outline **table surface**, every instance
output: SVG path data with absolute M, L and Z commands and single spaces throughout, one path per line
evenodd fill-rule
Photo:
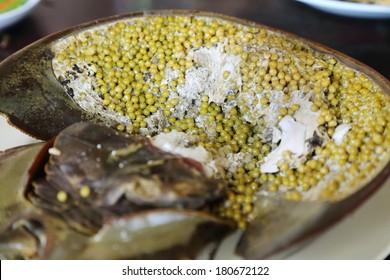
M 161 9 L 180 9 L 203 10 L 217 12 L 254 21 L 263 24 L 281 29 L 320 43 L 342 52 L 370 66 L 390 80 L 390 20 L 384 20 L 360 19 L 338 16 L 322 12 L 295 1 L 289 0 L 188 0 L 181 1 L 170 0 L 42 0 L 38 7 L 27 17 L 18 23 L 0 32 L 0 60 L 1 60 L 29 44 L 50 34 L 77 24 L 112 15 L 142 10 Z
M 338 16 L 318 11 L 301 3 L 290 0 L 188 0 L 181 1 L 173 0 L 68 0 L 42 0 L 38 7 L 26 18 L 22 21 L 0 33 L 0 60 L 4 58 L 25 46 L 45 36 L 68 27 L 81 23 L 107 16 L 141 10 L 160 9 L 185 9 L 213 11 L 251 20 L 297 34 L 302 37 L 321 43 L 346 54 L 370 66 L 390 80 L 390 20 L 357 19 L 353 18 Z

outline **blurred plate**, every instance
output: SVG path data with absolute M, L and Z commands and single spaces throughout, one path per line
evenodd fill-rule
M 19 7 L 6 12 L 0 13 L 0 30 L 5 28 L 17 22 L 22 19 L 26 16 L 39 4 L 40 0 L 27 0 L 24 4 Z
M 8 124 L 6 119 L 4 116 L 0 115 L 0 133 L 1 137 L 0 146 L 0 153 L 4 150 L 23 145 L 39 142 L 39 140 L 37 140 L 23 133 L 19 130 L 15 128 Z
M 390 19 L 390 6 L 356 3 L 337 0 L 295 0 L 308 5 L 314 8 L 337 15 L 353 17 L 361 18 L 374 19 Z

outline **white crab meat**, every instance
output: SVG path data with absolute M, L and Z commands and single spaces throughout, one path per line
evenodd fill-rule
M 295 121 L 293 117 L 287 115 L 279 122 L 279 126 L 282 130 L 281 141 L 278 147 L 275 149 L 266 157 L 264 162 L 261 166 L 261 172 L 268 173 L 274 173 L 279 171 L 278 165 L 283 159 L 284 152 L 287 151 L 291 152 L 294 157 L 299 157 L 305 153 L 305 144 L 306 126 L 299 122 Z
M 188 56 L 193 59 L 198 68 L 194 68 L 186 72 L 187 80 L 188 82 L 184 86 L 183 91 L 184 95 L 195 90 L 197 94 L 203 92 L 209 96 L 209 102 L 214 102 L 221 105 L 225 100 L 229 92 L 236 87 L 241 85 L 241 76 L 239 72 L 241 59 L 239 55 L 229 55 L 225 53 L 222 44 L 217 44 L 216 46 L 208 48 L 209 47 L 203 47 L 196 50 L 191 50 Z M 229 73 L 228 79 L 224 79 L 222 74 L 225 72 Z
M 213 158 L 212 154 L 202 147 L 194 145 L 192 140 L 190 136 L 182 132 L 178 132 L 174 130 L 168 133 L 161 133 L 151 138 L 151 141 L 153 145 L 164 151 L 184 157 L 190 158 L 199 162 L 203 167 L 208 177 L 217 178 L 223 175 L 224 173 L 216 158 Z
M 336 145 L 340 145 L 343 141 L 346 135 L 351 128 L 351 125 L 349 124 L 341 124 L 337 126 L 332 137 L 333 140 Z

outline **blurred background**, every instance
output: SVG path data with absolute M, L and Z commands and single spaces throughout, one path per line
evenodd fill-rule
M 48 35 L 66 28 L 85 22 L 108 16 L 143 10 L 160 9 L 184 9 L 212 11 L 250 20 L 287 31 L 308 39 L 318 42 L 344 53 L 370 66 L 390 80 L 390 19 L 365 19 L 339 16 L 317 10 L 293 0 L 98 0 L 42 0 L 36 8 L 26 17 L 12 26 L 0 31 L 0 60 L 4 59 L 15 52 L 33 42 Z
M 323 44 L 342 52 L 372 67 L 390 80 L 390 20 L 365 19 L 339 16 L 317 10 L 293 0 L 160 0 L 42 0 L 30 15 L 7 29 L 0 31 L 0 60 L 27 45 L 45 36 L 71 26 L 103 17 L 135 11 L 155 9 L 189 9 L 213 11 L 251 20 L 288 31 Z

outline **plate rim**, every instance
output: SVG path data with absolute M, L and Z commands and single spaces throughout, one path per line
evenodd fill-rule
M 347 16 L 365 18 L 379 19 L 384 18 L 390 18 L 390 6 L 380 5 L 374 4 L 358 3 L 336 0 L 296 0 L 296 1 L 327 12 Z

